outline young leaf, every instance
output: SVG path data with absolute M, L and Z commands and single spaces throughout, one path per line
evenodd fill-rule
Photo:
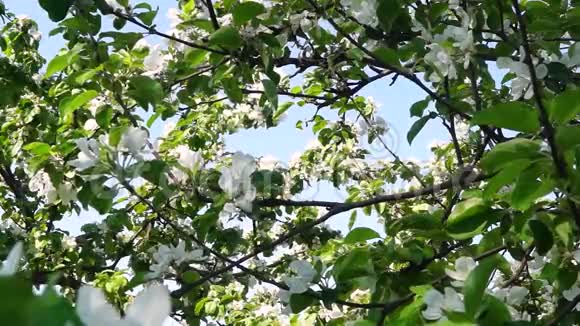
M 430 101 L 428 100 L 422 100 L 413 104 L 410 109 L 410 113 L 411 117 L 415 116 L 416 117 L 420 117 L 422 116 L 424 111 L 427 107 Z
M 241 25 L 255 17 L 265 12 L 266 10 L 264 6 L 260 3 L 255 2 L 251 1 L 246 1 L 248 2 L 243 2 L 237 5 L 232 12 L 233 20 L 236 25 Z
M 389 33 L 394 23 L 399 16 L 403 12 L 400 1 L 396 0 L 380 0 L 378 7 L 376 12 L 380 23 L 386 33 Z
M 468 239 L 483 231 L 486 225 L 492 221 L 492 217 L 494 217 L 488 203 L 480 198 L 470 198 L 457 204 L 447 220 L 446 228 L 450 235 L 456 239 Z
M 165 96 L 162 86 L 159 82 L 146 76 L 136 76 L 130 79 L 130 85 L 131 88 L 129 92 L 130 94 L 137 102 L 142 108 L 147 109 L 149 104 L 154 105 L 162 101 Z
M 380 47 L 374 51 L 374 55 L 382 62 L 387 65 L 392 66 L 400 66 L 400 62 L 396 51 L 390 48 L 382 47 Z
M 557 123 L 565 123 L 570 120 L 580 112 L 580 89 L 576 89 L 572 90 L 568 90 L 560 94 L 553 98 L 548 108 L 550 117 L 551 120 Z
M 34 143 L 30 143 L 23 147 L 24 150 L 29 151 L 36 155 L 45 155 L 50 153 L 51 149 L 50 145 L 42 142 L 32 142 Z
M 349 234 L 345 237 L 344 242 L 346 244 L 353 244 L 359 242 L 365 242 L 368 240 L 372 239 L 379 238 L 380 236 L 377 232 L 369 228 L 365 227 L 358 227 L 349 232 Z
M 226 26 L 219 29 L 210 36 L 210 43 L 213 44 L 218 45 L 226 49 L 233 50 L 239 48 L 242 44 L 242 39 L 240 35 L 238 30 L 234 27 L 230 26 Z
M 539 131 L 540 127 L 539 119 L 537 110 L 533 107 L 521 102 L 510 102 L 497 104 L 480 112 L 476 112 L 473 117 L 471 123 L 474 125 L 493 125 L 497 127 L 518 131 L 533 133 Z
M 39 0 L 40 5 L 48 14 L 50 19 L 55 22 L 58 22 L 62 20 L 66 17 L 67 13 L 73 2 L 73 0 L 57 0 L 59 1 L 51 0 Z
M 545 255 L 552 247 L 554 243 L 553 235 L 548 226 L 541 221 L 537 219 L 532 219 L 528 221 L 529 225 L 534 237 L 534 242 L 539 255 Z
M 305 294 L 292 294 L 290 297 L 290 302 L 289 302 L 291 309 L 293 313 L 298 313 L 302 311 L 308 307 L 313 303 L 315 299 L 313 296 Z
M 468 316 L 475 318 L 481 304 L 491 275 L 501 261 L 500 257 L 498 255 L 494 255 L 483 260 L 471 271 L 464 284 L 463 291 L 464 297 L 465 311 Z
M 93 90 L 89 90 L 84 92 L 71 96 L 65 99 L 60 103 L 59 108 L 61 115 L 65 117 L 72 113 L 79 108 L 98 96 L 97 92 Z
M 506 165 L 518 159 L 524 159 L 533 160 L 541 157 L 539 152 L 540 150 L 540 142 L 522 138 L 517 138 L 512 140 L 498 144 L 490 151 L 485 154 L 481 161 L 481 165 L 487 172 L 495 172 L 501 169 Z
M 407 136 L 408 143 L 411 145 L 412 142 L 417 135 L 431 118 L 429 115 L 428 116 L 424 116 L 422 117 L 413 124 L 408 133 Z

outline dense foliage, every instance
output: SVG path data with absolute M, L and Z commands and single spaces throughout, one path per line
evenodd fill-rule
M 157 29 L 158 10 L 146 2 L 122 0 L 38 0 L 38 4 L 58 26 L 50 34 L 63 36 L 67 45 L 53 58 L 42 58 L 37 49 L 43 40 L 34 20 L 13 14 L 0 0 L 0 204 L 2 208 L 0 246 L 4 260 L 0 274 L 0 320 L 7 325 L 160 325 L 168 315 L 184 324 L 255 325 L 497 325 L 576 324 L 580 319 L 579 263 L 580 200 L 580 2 L 576 0 L 415 0 L 179 0 L 171 12 L 171 31 Z M 393 110 L 408 110 L 416 120 L 405 137 L 410 144 L 426 125 L 439 127 L 449 134 L 449 142 L 433 144 L 433 160 L 420 163 L 399 158 L 385 137 L 391 127 L 378 115 L 375 103 L 358 92 L 373 82 L 385 90 L 403 79 L 425 93 L 412 107 L 389 107 Z M 288 164 L 225 149 L 224 138 L 244 129 L 277 127 L 289 110 L 311 110 L 311 120 L 290 122 L 300 129 L 311 129 L 318 139 Z M 299 200 L 298 195 L 322 182 L 348 194 L 345 201 Z M 75 237 L 57 225 L 65 216 L 84 214 L 89 208 L 102 216 L 101 222 L 86 224 Z M 350 220 L 351 229 L 346 234 L 331 228 L 333 218 Z M 361 217 L 377 220 L 385 228 L 351 227 Z M 391 157 L 377 159 L 366 145 L 383 146 Z M 166 124 L 160 137 L 151 136 L 152 127 L 162 121 Z

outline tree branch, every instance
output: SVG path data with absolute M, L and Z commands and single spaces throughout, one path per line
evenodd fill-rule
M 227 52 L 211 48 L 207 46 L 195 43 L 178 38 L 158 31 L 153 27 L 148 26 L 140 22 L 134 18 L 118 11 L 113 11 L 113 15 L 119 18 L 130 22 L 146 30 L 150 33 L 175 42 L 183 44 L 192 48 L 199 49 L 218 54 L 225 55 L 230 54 Z
M 551 155 L 557 170 L 559 177 L 564 180 L 568 180 L 568 174 L 567 165 L 557 146 L 555 138 L 555 129 L 551 123 L 549 117 L 547 110 L 543 102 L 540 82 L 537 76 L 531 54 L 531 48 L 528 40 L 526 23 L 521 11 L 518 0 L 512 0 L 512 2 L 519 25 L 522 39 L 522 44 L 525 52 L 524 57 L 524 61 L 528 67 L 530 74 L 532 87 L 536 104 L 538 108 L 540 124 L 542 125 L 542 134 L 547 141 L 550 148 Z M 567 196 L 567 201 L 575 218 L 576 223 L 580 228 L 580 212 L 574 202 Z
M 233 263 L 220 268 L 200 279 L 194 282 L 184 285 L 171 293 L 174 298 L 178 298 L 184 295 L 196 287 L 219 275 L 228 271 L 240 264 L 258 255 L 264 251 L 273 248 L 306 231 L 326 221 L 332 217 L 343 212 L 362 207 L 373 205 L 378 203 L 394 201 L 419 197 L 453 187 L 463 187 L 467 185 L 484 179 L 485 175 L 471 174 L 466 176 L 464 174 L 455 180 L 451 180 L 422 189 L 394 194 L 380 196 L 370 199 L 356 202 L 346 203 L 342 203 L 334 207 L 320 218 L 295 228 L 290 231 L 276 240 L 263 246 L 256 248 L 250 253 L 237 260 Z

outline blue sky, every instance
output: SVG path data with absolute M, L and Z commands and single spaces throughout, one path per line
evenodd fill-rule
M 380 106 L 378 115 L 384 118 L 391 126 L 391 132 L 387 141 L 394 144 L 393 148 L 401 158 L 427 159 L 430 155 L 428 144 L 435 140 L 445 140 L 449 138 L 440 123 L 432 120 L 415 139 L 412 146 L 407 145 L 406 132 L 415 120 L 409 117 L 409 108 L 415 102 L 424 98 L 425 94 L 418 88 L 400 77 L 393 86 L 389 86 L 390 79 L 384 79 L 367 86 L 358 94 L 362 96 L 372 96 Z M 288 115 L 279 127 L 268 129 L 262 128 L 242 131 L 228 137 L 226 143 L 229 151 L 239 150 L 257 156 L 272 155 L 283 162 L 287 162 L 293 153 L 303 151 L 306 145 L 315 137 L 309 129 L 299 130 L 295 128 L 296 120 L 309 120 L 315 111 L 311 106 L 300 107 L 296 106 L 288 111 Z M 49 32 L 58 25 L 50 21 L 36 0 L 4 0 L 7 8 L 17 15 L 27 15 L 36 21 L 43 36 L 40 47 L 41 54 L 49 61 L 64 45 L 64 40 L 58 35 L 49 37 Z M 164 31 L 169 29 L 169 22 L 166 16 L 168 9 L 177 5 L 177 1 L 169 0 L 153 0 L 147 2 L 160 8 L 156 21 L 159 30 Z M 81 225 L 91 220 L 98 218 L 93 212 L 71 219 L 67 219 L 66 226 L 72 231 L 77 231 Z M 328 187 L 322 186 L 316 193 L 316 199 L 340 200 L 342 196 Z M 347 217 L 338 217 L 333 220 L 332 225 L 342 230 L 346 230 Z M 156 123 L 151 130 L 153 135 L 159 134 L 161 127 L 161 123 Z M 112 29 L 109 19 L 108 22 L 103 22 L 103 31 Z M 149 44 L 161 41 L 156 39 L 148 37 Z M 320 112 L 330 117 L 328 108 Z M 129 24 L 125 27 L 139 31 Z M 385 154 L 380 158 L 390 158 Z M 362 224 L 368 225 L 363 220 Z

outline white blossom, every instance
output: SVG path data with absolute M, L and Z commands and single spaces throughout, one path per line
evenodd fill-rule
M 376 0 L 341 0 L 341 5 L 349 9 L 354 18 L 361 23 L 365 25 L 373 26 L 374 27 L 378 26 L 378 19 L 377 12 L 378 4 Z
M 464 312 L 464 306 L 461 298 L 457 292 L 451 287 L 447 287 L 444 289 L 445 295 L 441 294 L 438 290 L 432 289 L 427 292 L 424 297 L 424 303 L 428 306 L 422 313 L 423 317 L 428 320 L 436 320 L 440 319 L 443 315 L 443 310 L 453 312 Z
M 568 67 L 572 67 L 579 66 L 580 64 L 580 42 L 577 42 L 568 49 L 567 53 L 557 60 Z
M 278 315 L 281 311 L 281 307 L 280 304 L 271 305 L 269 304 L 262 304 L 259 308 L 254 311 L 254 314 L 258 317 L 265 317 L 274 316 Z
M 297 14 L 295 14 L 291 15 L 289 19 L 292 30 L 295 32 L 300 28 L 304 33 L 308 32 L 314 25 L 315 23 L 313 20 L 313 18 L 309 12 L 305 11 L 302 12 Z
M 522 303 L 527 295 L 529 294 L 529 290 L 527 288 L 518 286 L 514 286 L 509 288 L 501 288 L 493 292 L 493 295 L 502 300 L 503 300 L 510 305 L 518 305 Z
M 88 119 L 85 123 L 83 127 L 85 130 L 89 131 L 93 131 L 98 129 L 100 127 L 95 119 Z
M 536 252 L 538 251 L 534 251 L 532 254 L 532 258 L 528 262 L 528 267 L 532 273 L 536 273 L 542 270 L 547 260 L 545 256 L 541 256 Z
M 19 265 L 24 253 L 23 242 L 17 242 L 13 247 L 9 253 L 6 259 L 2 264 L 2 266 L 0 269 L 0 276 L 12 276 L 18 271 Z
M 149 53 L 143 61 L 145 71 L 144 76 L 154 76 L 162 72 L 167 66 L 169 60 L 170 60 L 171 56 L 167 54 L 164 54 L 159 44 L 157 44 L 149 48 Z
M 251 211 L 252 202 L 256 195 L 256 189 L 251 183 L 251 175 L 256 169 L 256 163 L 253 157 L 236 151 L 232 158 L 232 163 L 231 167 L 225 167 L 221 169 L 221 175 L 218 182 L 221 189 L 232 198 L 239 207 L 246 211 Z
M 99 161 L 99 145 L 97 141 L 93 139 L 79 138 L 75 142 L 80 151 L 80 152 L 75 160 L 68 162 L 68 164 L 76 168 L 77 170 L 82 171 L 92 167 L 96 165 Z
M 168 271 L 172 263 L 180 264 L 186 262 L 203 260 L 203 249 L 195 249 L 191 251 L 187 251 L 185 248 L 185 242 L 180 241 L 177 246 L 161 244 L 153 254 L 152 257 L 154 262 L 150 267 L 151 272 L 147 275 L 150 279 L 159 277 Z
M 386 133 L 389 129 L 388 123 L 386 122 L 384 118 L 380 117 L 373 117 L 367 122 L 366 118 L 359 121 L 358 135 L 364 135 L 368 134 L 370 130 L 374 130 L 377 134 L 382 135 Z
M 260 158 L 258 164 L 259 168 L 262 170 L 275 170 L 278 164 L 278 161 L 274 156 L 270 155 L 266 155 L 266 156 Z
M 169 177 L 169 182 L 172 184 L 183 184 L 189 179 L 189 175 L 181 169 L 177 167 L 173 167 L 172 166 L 168 174 L 170 178 Z
M 476 263 L 474 259 L 470 257 L 459 257 L 455 262 L 455 270 L 445 269 L 445 273 L 451 278 L 455 280 L 455 281 L 451 283 L 455 286 L 462 286 L 464 281 L 466 280 L 470 272 L 476 267 Z
M 288 285 L 290 293 L 302 293 L 306 292 L 309 288 L 317 273 L 313 266 L 308 261 L 302 260 L 295 260 L 290 264 L 289 269 L 296 275 L 292 276 L 285 276 L 284 279 L 285 283 Z
M 443 47 L 437 43 L 434 43 L 427 46 L 431 50 L 425 55 L 424 60 L 436 68 L 436 71 L 432 72 L 428 77 L 430 81 L 437 82 L 441 81 L 439 74 L 444 77 L 448 77 L 450 79 L 457 79 L 457 71 L 454 63 L 449 49 L 445 47 Z
M 176 122 L 174 121 L 169 121 L 164 124 L 161 135 L 161 138 L 167 138 L 176 127 Z
M 102 106 L 106 104 L 106 98 L 102 96 L 98 96 L 90 101 L 88 106 L 88 110 L 90 111 L 93 116 L 96 116 L 97 112 L 98 109 Z
M 515 61 L 508 57 L 500 57 L 497 61 L 497 67 L 501 69 L 508 69 L 517 76 L 516 78 L 511 81 L 511 88 L 512 98 L 515 100 L 523 96 L 524 99 L 530 99 L 533 95 L 533 90 L 530 71 L 528 65 L 523 61 L 526 55 L 523 47 L 520 51 L 520 61 Z M 544 64 L 536 64 L 537 59 L 534 59 L 534 66 L 536 77 L 541 80 L 547 76 L 548 72 L 547 66 Z
M 576 262 L 580 263 L 580 249 L 578 249 L 573 252 L 573 257 Z
M 52 203 L 56 201 L 58 196 L 56 189 L 52 183 L 50 177 L 47 173 L 43 171 L 39 171 L 31 178 L 29 182 L 29 186 L 30 190 L 40 196 L 45 197 L 48 203 Z
M 232 14 L 226 14 L 217 18 L 218 21 L 221 26 L 227 26 L 232 24 L 233 22 L 233 18 Z M 205 12 L 201 12 L 201 15 L 198 15 L 204 17 L 202 16 L 208 17 L 208 14 Z M 203 6 L 204 8 L 206 7 L 204 6 Z
M 63 204 L 66 204 L 72 201 L 76 200 L 76 196 L 77 192 L 76 191 L 71 183 L 66 182 L 66 183 L 61 184 L 58 186 L 56 191 L 59 199 L 60 199 Z
M 148 135 L 147 131 L 140 128 L 134 127 L 128 127 L 123 133 L 119 142 L 118 147 L 119 150 L 133 154 L 136 157 L 140 157 L 143 149 L 147 142 Z
M 575 298 L 579 296 L 580 294 L 580 289 L 579 287 L 575 285 L 568 289 L 563 291 L 562 294 L 562 295 L 566 300 L 571 302 L 575 300 Z M 576 305 L 575 309 L 576 311 L 580 311 L 580 303 Z
M 318 311 L 318 316 L 328 322 L 329 321 L 340 318 L 344 316 L 344 314 L 336 304 L 332 304 L 332 309 L 321 308 L 319 312 Z
M 369 289 L 365 290 L 357 289 L 351 293 L 350 296 L 350 300 L 354 302 L 361 303 L 365 303 L 369 301 L 370 297 L 370 291 Z
M 105 1 L 113 10 L 114 11 L 123 11 L 124 9 L 124 7 L 120 5 L 117 1 L 118 0 L 105 0 Z
M 87 326 L 100 326 L 104 325 L 121 326 L 157 326 L 162 325 L 171 311 L 171 301 L 169 293 L 166 287 L 162 285 L 155 284 L 147 287 L 137 295 L 132 303 L 127 307 L 123 319 L 113 305 L 109 304 L 101 290 L 87 285 L 82 286 L 78 291 L 76 309 L 78 315 L 82 322 Z
M 76 248 L 77 243 L 76 242 L 75 238 L 67 235 L 63 235 L 61 242 L 63 249 L 68 250 Z
M 196 151 L 192 151 L 188 146 L 184 145 L 180 145 L 171 151 L 172 155 L 177 156 L 179 164 L 188 169 L 191 170 L 198 168 L 203 164 L 203 159 L 200 153 Z
M 237 212 L 237 208 L 236 207 L 233 203 L 226 203 L 221 210 L 219 215 L 219 219 L 223 221 L 228 219 L 231 218 L 232 215 Z

